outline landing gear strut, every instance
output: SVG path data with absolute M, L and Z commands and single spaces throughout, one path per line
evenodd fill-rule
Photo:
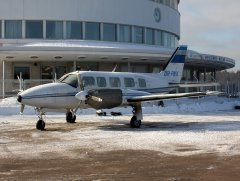
M 42 110 L 40 108 L 36 108 L 36 110 L 38 113 L 39 120 L 37 121 L 36 125 L 36 129 L 43 131 L 45 128 L 45 122 L 43 120 L 44 111 L 43 113 Z
M 66 121 L 69 123 L 75 123 L 76 119 L 76 115 L 72 113 L 74 112 L 70 111 L 66 113 Z
M 141 104 L 135 104 L 137 105 L 132 105 L 133 111 L 132 110 L 133 116 L 130 121 L 130 124 L 132 128 L 140 128 L 141 126 L 141 121 L 143 118 L 142 113 L 142 109 Z

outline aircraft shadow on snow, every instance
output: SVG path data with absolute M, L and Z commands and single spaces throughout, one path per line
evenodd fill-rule
M 118 124 L 106 125 L 98 126 L 98 129 L 106 131 L 136 131 L 140 132 L 151 131 L 162 131 L 183 132 L 194 132 L 215 131 L 227 132 L 232 131 L 240 131 L 240 122 L 236 121 L 218 121 L 216 122 L 188 122 L 190 123 L 182 122 L 145 122 L 143 123 L 141 128 L 139 129 L 135 129 L 131 128 L 130 129 L 128 124 Z

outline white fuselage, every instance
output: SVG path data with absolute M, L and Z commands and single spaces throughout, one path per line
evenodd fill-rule
M 29 89 L 20 93 L 21 99 L 21 103 L 39 108 L 50 109 L 59 109 L 70 110 L 76 108 L 80 101 L 74 96 L 79 92 L 84 91 L 104 89 L 121 89 L 123 94 L 122 95 L 122 106 L 128 105 L 126 100 L 130 97 L 147 95 L 151 93 L 163 93 L 168 92 L 174 89 L 175 87 L 169 85 L 168 81 L 164 79 L 164 75 L 160 73 L 151 74 L 135 73 L 129 73 L 107 72 L 83 71 L 78 71 L 66 75 L 61 78 L 58 83 L 53 83 L 37 86 Z M 89 106 L 83 102 L 80 103 L 80 109 L 89 108 Z

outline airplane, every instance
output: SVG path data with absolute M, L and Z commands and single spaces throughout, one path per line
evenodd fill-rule
M 131 128 L 140 128 L 143 117 L 142 110 L 142 102 L 145 102 L 186 97 L 193 97 L 210 95 L 213 93 L 207 92 L 177 93 L 173 94 L 168 94 L 168 92 L 176 89 L 181 80 L 187 51 L 187 46 L 178 46 L 174 52 L 166 65 L 160 73 L 140 73 L 118 72 L 86 71 L 77 71 L 69 73 L 60 78 L 58 82 L 41 85 L 23 91 L 18 94 L 17 100 L 21 105 L 21 114 L 23 111 L 25 105 L 33 106 L 37 110 L 39 119 L 36 124 L 36 128 L 39 130 L 45 130 L 45 122 L 43 119 L 43 115 L 49 111 L 53 112 L 62 111 L 66 112 L 66 121 L 69 123 L 75 123 L 78 109 L 82 109 L 93 108 L 97 110 L 110 109 L 117 107 L 132 107 L 132 111 L 133 115 L 130 121 Z

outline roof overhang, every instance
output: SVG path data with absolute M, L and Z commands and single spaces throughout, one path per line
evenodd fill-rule
M 17 44 L 6 46 L 0 47 L 0 60 L 8 61 L 21 62 L 28 62 L 35 61 L 33 62 L 50 61 L 90 61 L 119 62 L 128 62 L 161 63 L 165 63 L 171 55 L 175 49 L 162 48 L 164 47 L 139 44 L 126 43 L 122 43 L 95 41 L 84 41 L 86 40 L 78 41 L 55 41 L 47 41 L 17 45 Z M 188 50 L 186 66 L 201 67 L 206 67 L 213 68 L 217 70 L 222 70 L 235 67 L 235 61 L 229 58 L 218 56 L 205 54 L 201 54 L 192 50 Z

